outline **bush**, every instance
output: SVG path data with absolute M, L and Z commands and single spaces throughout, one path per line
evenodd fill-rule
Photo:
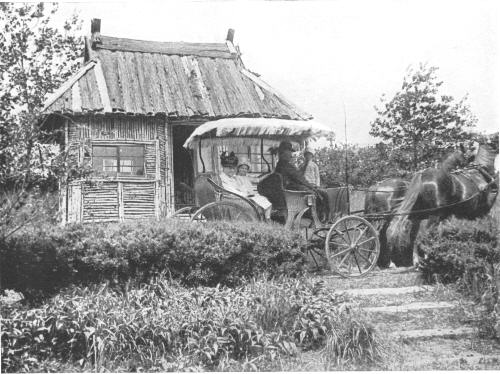
M 430 282 L 437 280 L 444 283 L 459 282 L 467 290 L 477 294 L 481 292 L 480 287 L 486 280 L 493 266 L 500 261 L 500 250 L 498 240 L 498 230 L 496 221 L 488 217 L 476 221 L 453 219 L 444 222 L 428 231 L 417 240 L 417 247 L 423 258 L 419 264 L 425 279 Z
M 489 216 L 475 221 L 452 219 L 442 223 L 421 236 L 417 242 L 419 252 L 423 258 L 420 262 L 420 268 L 425 279 L 429 282 L 439 281 L 445 283 L 457 283 L 463 291 L 483 304 L 485 314 L 482 319 L 489 334 L 493 333 L 500 339 L 500 250 L 498 222 L 495 218 Z
M 85 284 L 106 281 L 122 285 L 129 280 L 141 282 L 165 271 L 186 285 L 199 285 L 212 286 L 219 284 L 233 286 L 261 273 L 297 275 L 305 266 L 305 258 L 301 250 L 303 243 L 299 235 L 291 232 L 278 225 L 217 222 L 201 224 L 166 220 L 161 221 L 92 225 L 77 224 L 41 232 L 25 233 L 13 236 L 0 243 L 1 269 L 1 283 L 3 289 L 12 289 L 25 293 L 28 298 L 53 292 L 72 283 Z
M 313 284 L 306 279 L 281 278 L 274 281 L 258 280 L 234 289 L 224 287 L 187 289 L 163 277 L 159 277 L 140 287 L 128 288 L 124 294 L 104 285 L 82 288 L 74 287 L 59 294 L 37 309 L 5 312 L 2 333 L 2 365 L 4 371 L 38 371 L 51 362 L 59 361 L 61 365 L 73 364 L 85 370 L 136 371 L 153 371 L 258 369 L 257 365 L 268 365 L 280 356 L 294 356 L 299 346 L 303 349 L 327 347 L 330 358 L 349 361 L 372 360 L 377 359 L 377 344 L 373 329 L 362 322 L 345 305 L 341 296 L 334 296 L 317 283 Z

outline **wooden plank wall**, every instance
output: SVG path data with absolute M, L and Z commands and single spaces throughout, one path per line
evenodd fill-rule
M 155 183 L 137 183 L 129 182 L 127 183 L 123 183 L 123 203 L 124 219 L 153 218 L 156 216 L 155 211 Z
M 83 222 L 119 221 L 118 182 L 98 182 L 100 183 L 92 184 L 84 183 L 82 192 L 83 198 Z
M 163 120 L 159 117 L 131 116 L 124 115 L 112 117 L 104 116 L 94 116 L 90 115 L 75 118 L 75 123 L 70 124 L 70 141 L 78 141 L 83 139 L 102 140 L 155 140 L 157 137 L 157 131 L 156 127 L 158 123 L 163 123 Z
M 165 143 L 164 151 L 160 152 L 165 156 L 165 178 L 164 176 L 165 183 L 164 188 L 165 210 L 164 214 L 167 216 L 173 214 L 175 210 L 175 199 L 174 184 L 173 161 L 173 125 L 167 122 L 164 129 L 165 139 L 164 145 Z
M 68 210 L 62 214 L 70 222 L 80 221 L 89 222 L 115 221 L 129 219 L 159 217 L 172 213 L 174 209 L 172 162 L 172 126 L 167 124 L 165 118 L 159 117 L 119 116 L 115 117 L 93 116 L 82 116 L 69 123 L 67 129 L 68 144 L 71 150 L 70 156 L 81 165 L 85 161 L 90 162 L 91 144 L 143 144 L 145 148 L 145 166 L 146 178 L 124 178 L 100 180 L 90 184 L 82 182 L 77 187 L 73 185 L 68 188 L 68 196 L 61 196 L 61 202 L 68 200 Z

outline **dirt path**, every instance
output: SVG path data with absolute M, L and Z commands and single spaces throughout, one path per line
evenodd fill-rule
M 440 286 L 423 286 L 420 274 L 412 269 L 399 269 L 374 272 L 363 279 L 344 279 L 325 275 L 319 277 L 332 292 L 343 293 L 350 297 L 352 308 L 364 314 L 387 344 L 387 356 L 382 364 L 364 369 L 402 370 L 494 369 L 500 369 L 500 344 L 493 340 L 481 337 L 480 324 L 477 307 L 451 288 Z M 324 359 L 313 370 L 335 370 L 335 367 L 325 364 Z

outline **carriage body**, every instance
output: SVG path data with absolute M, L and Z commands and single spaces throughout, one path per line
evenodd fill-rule
M 277 148 L 280 142 L 284 140 L 292 142 L 298 148 L 303 148 L 309 139 L 325 135 L 332 131 L 322 125 L 311 123 L 306 125 L 298 121 L 261 119 L 240 119 L 213 121 L 200 126 L 185 143 L 185 147 L 190 148 L 197 154 L 193 161 L 196 176 L 193 188 L 195 196 L 195 205 L 178 210 L 173 217 L 200 222 L 215 220 L 242 221 L 250 222 L 267 221 L 262 211 L 250 197 L 245 197 L 223 188 L 219 176 L 221 169 L 219 155 L 224 151 L 236 149 L 236 154 L 245 154 L 251 163 L 251 173 L 260 180 L 255 189 L 272 203 L 273 209 L 270 220 L 284 225 L 288 229 L 299 231 L 308 240 L 315 243 L 320 242 L 331 269 L 336 273 L 344 277 L 363 276 L 372 270 L 376 265 L 380 249 L 377 231 L 368 221 L 359 216 L 349 214 L 349 191 L 347 187 L 327 188 L 330 216 L 319 218 L 317 212 L 317 202 L 314 193 L 307 191 L 291 191 L 284 188 L 281 175 L 272 171 L 277 161 L 273 148 Z M 308 246 L 315 263 L 318 248 Z M 272 193 L 265 194 L 263 190 L 267 185 Z

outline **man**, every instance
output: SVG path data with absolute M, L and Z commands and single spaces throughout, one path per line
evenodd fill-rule
M 278 148 L 278 155 L 279 159 L 274 172 L 281 174 L 283 181 L 283 185 L 285 189 L 300 191 L 309 191 L 314 192 L 317 198 L 317 209 L 321 220 L 327 219 L 329 212 L 328 196 L 325 190 L 320 189 L 307 181 L 299 170 L 291 162 L 294 150 L 292 144 L 287 141 L 282 141 Z

